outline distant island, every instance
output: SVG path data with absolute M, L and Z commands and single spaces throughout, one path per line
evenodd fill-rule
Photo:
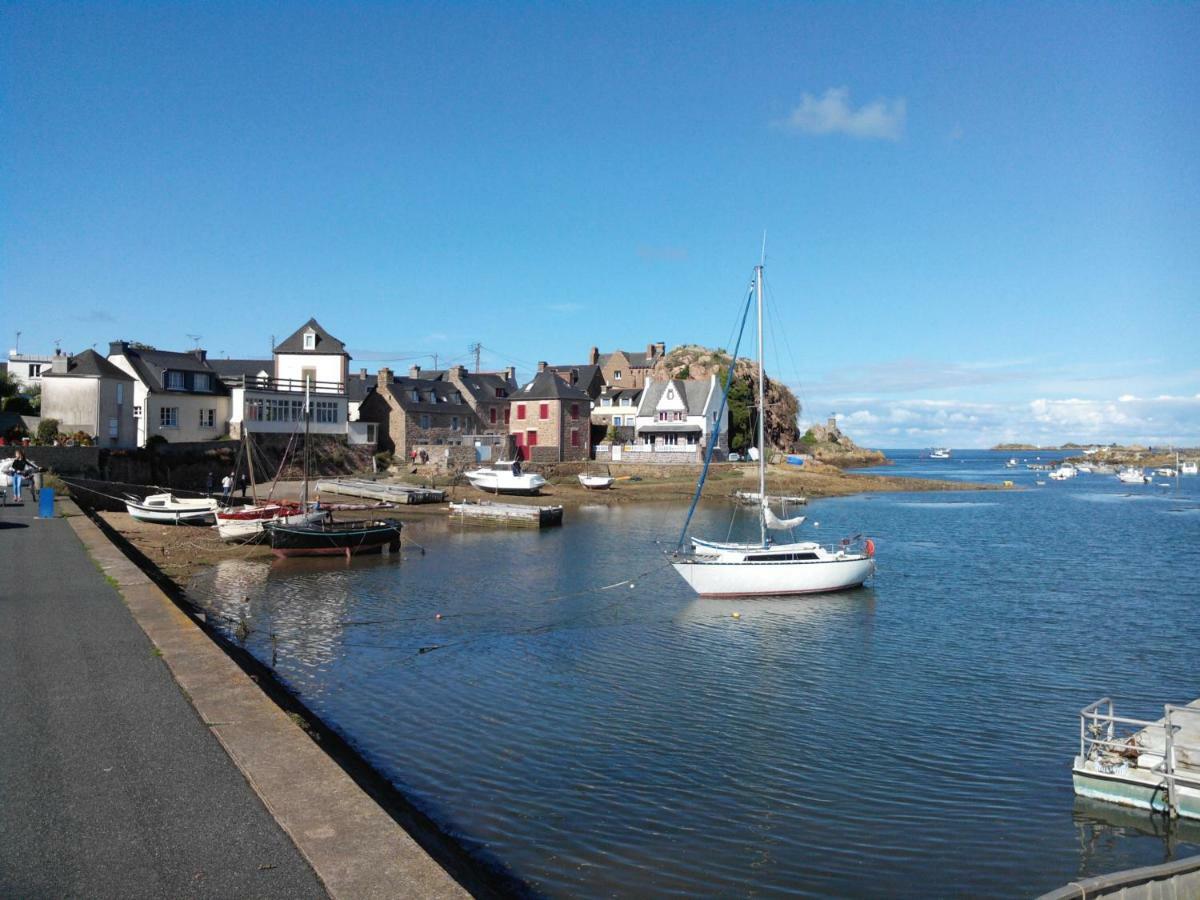
M 1093 444 L 1081 444 L 1069 442 L 1058 446 L 1045 446 L 1026 443 L 1003 443 L 992 446 L 991 451 L 1067 451 L 1091 449 L 1121 449 L 1144 450 L 1146 448 L 1121 448 L 1114 444 L 1107 445 Z

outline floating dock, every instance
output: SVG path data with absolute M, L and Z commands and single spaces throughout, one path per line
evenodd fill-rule
M 541 528 L 546 527 L 561 526 L 563 519 L 563 506 L 541 506 L 498 503 L 487 501 L 465 501 L 449 504 L 450 519 L 466 524 L 491 525 Z
M 767 494 L 768 503 L 781 503 L 785 505 L 800 506 L 807 504 L 807 498 L 802 496 L 788 495 L 779 495 Z M 745 491 L 739 490 L 734 492 L 734 499 L 738 504 L 757 506 L 760 502 L 761 493 L 754 491 Z
M 390 503 L 407 505 L 444 502 L 447 493 L 441 490 L 397 483 L 389 483 L 358 479 L 322 479 L 315 484 L 318 492 L 372 499 Z
M 1080 711 L 1080 748 L 1072 767 L 1075 793 L 1081 796 L 1164 813 L 1172 817 L 1200 819 L 1200 698 L 1184 706 L 1165 704 L 1163 717 L 1155 721 L 1140 720 L 1116 715 L 1113 701 L 1106 697 Z

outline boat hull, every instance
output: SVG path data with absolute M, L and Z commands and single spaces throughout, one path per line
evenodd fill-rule
M 519 476 L 508 479 L 499 479 L 489 475 L 475 475 L 467 474 L 468 481 L 477 489 L 489 493 L 532 496 L 539 494 L 542 486 L 546 483 L 544 478 L 538 475 L 528 476 Z
M 874 559 L 864 556 L 856 555 L 844 559 L 773 563 L 691 559 L 672 562 L 673 567 L 698 595 L 708 597 L 781 596 L 832 592 L 859 587 L 875 572 Z
M 581 474 L 578 477 L 579 482 L 585 489 L 592 490 L 602 490 L 610 488 L 614 482 L 614 478 L 605 476 L 589 476 Z
M 266 536 L 265 526 L 267 522 L 276 522 L 289 525 L 316 524 L 328 518 L 328 513 L 324 511 L 312 511 L 305 513 L 296 512 L 290 515 L 281 515 L 252 518 L 242 517 L 228 518 L 218 515 L 216 528 L 220 539 L 231 542 L 254 542 L 263 540 Z
M 399 550 L 402 524 L 394 519 L 367 523 L 341 523 L 314 525 L 290 525 L 271 521 L 265 522 L 264 529 L 268 535 L 273 553 L 278 557 L 356 555 L 381 552 L 387 546 L 394 552 Z
M 136 520 L 151 523 L 181 525 L 200 525 L 213 524 L 219 505 L 215 499 L 179 501 L 169 495 L 153 495 L 142 501 L 129 500 L 126 504 L 129 515 Z

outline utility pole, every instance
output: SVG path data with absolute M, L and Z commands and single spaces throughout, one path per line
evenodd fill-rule
M 438 370 L 438 356 L 437 352 L 432 354 L 434 366 L 433 367 L 435 371 Z
M 474 353 L 475 359 L 475 366 L 474 370 L 477 375 L 480 371 L 480 357 L 482 346 L 480 342 L 476 342 L 468 346 L 468 350 Z

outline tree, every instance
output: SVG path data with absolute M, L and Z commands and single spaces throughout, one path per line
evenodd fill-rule
M 6 370 L 0 372 L 0 400 L 7 399 L 16 396 L 20 393 L 20 384 L 12 374 Z
M 23 396 L 18 395 L 5 398 L 3 401 L 3 409 L 5 412 L 31 416 L 36 414 L 33 406 L 27 398 Z
M 54 418 L 43 418 L 38 425 L 36 435 L 36 440 L 38 444 L 52 444 L 59 432 L 60 422 Z

